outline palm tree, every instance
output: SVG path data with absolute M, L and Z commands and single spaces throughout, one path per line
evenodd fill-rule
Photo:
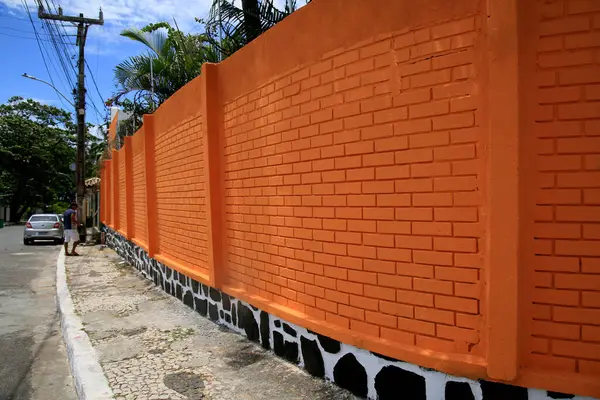
M 206 33 L 207 39 L 220 54 L 222 59 L 226 58 L 281 21 L 297 9 L 296 0 L 286 0 L 285 10 L 280 10 L 273 5 L 273 0 L 241 0 L 241 8 L 234 5 L 234 0 L 214 0 L 207 22 L 196 18 L 197 22 L 206 23 Z M 311 0 L 306 0 L 307 4 Z
M 207 61 L 218 61 L 216 54 L 210 49 L 205 35 L 192 35 L 183 33 L 166 22 L 149 25 L 141 29 L 126 29 L 120 35 L 143 44 L 147 47 L 148 51 L 142 54 L 130 57 L 116 66 L 114 74 L 119 88 L 113 99 L 118 105 L 120 98 L 133 92 L 143 92 L 146 102 L 159 105 L 188 82 L 200 74 L 202 64 Z
M 149 51 L 142 54 L 130 57 L 116 66 L 114 73 L 118 89 L 109 104 L 123 105 L 122 98 L 127 97 L 133 98 L 133 112 L 149 108 L 154 109 L 187 83 L 200 74 L 201 66 L 204 62 L 217 62 L 231 55 L 296 10 L 296 0 L 287 0 L 284 11 L 275 7 L 272 0 L 242 0 L 240 8 L 236 7 L 233 0 L 214 0 L 208 21 L 196 20 L 206 25 L 206 33 L 194 35 L 181 33 L 175 20 L 175 29 L 169 23 L 163 22 L 149 25 L 141 29 L 126 29 L 120 35 L 145 45 Z
M 218 54 L 207 40 L 205 35 L 184 34 L 178 29 L 165 22 L 148 25 L 141 29 L 125 29 L 121 35 L 146 46 L 147 51 L 141 54 L 129 57 L 115 67 L 114 76 L 117 83 L 117 91 L 107 104 L 120 106 L 132 113 L 131 124 L 127 124 L 127 129 L 122 130 L 124 135 L 131 135 L 138 129 L 141 124 L 143 113 L 151 112 L 183 86 L 200 74 L 202 64 L 207 61 L 218 62 Z
M 95 136 L 88 131 L 86 135 L 86 154 L 85 158 L 86 168 L 85 167 L 86 174 L 86 178 L 93 177 L 97 177 L 99 174 L 100 163 L 102 160 L 102 156 L 106 147 L 106 138 L 102 139 Z

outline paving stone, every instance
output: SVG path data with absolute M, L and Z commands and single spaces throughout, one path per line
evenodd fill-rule
M 91 341 L 98 352 L 102 366 L 116 399 L 184 400 L 190 398 L 221 400 L 249 398 L 257 400 L 285 399 L 290 398 L 301 400 L 356 399 L 351 394 L 323 380 L 315 378 L 263 349 L 258 343 L 268 347 L 268 317 L 254 318 L 253 309 L 230 297 L 210 290 L 204 285 L 182 287 L 175 272 L 165 269 L 172 276 L 163 283 L 170 293 L 180 290 L 189 308 L 176 298 L 165 293 L 144 278 L 132 266 L 117 266 L 118 259 L 110 249 L 81 248 L 82 257 L 67 262 L 71 291 L 76 312 L 81 316 Z M 212 313 L 213 320 L 216 312 L 209 307 L 219 297 L 228 303 L 224 309 L 231 313 L 229 321 L 241 328 L 247 338 L 218 326 L 205 317 Z M 298 363 L 299 345 L 282 340 L 280 352 L 286 358 Z M 312 373 L 321 375 L 321 360 L 311 361 Z M 225 354 L 235 354 L 243 358 L 231 363 L 225 362 Z M 307 343 L 304 352 L 316 350 L 316 341 Z M 97 271 L 101 276 L 89 276 L 90 270 Z M 199 298 L 204 293 L 211 301 Z M 166 378 L 172 389 L 163 384 Z M 292 337 L 292 331 L 286 328 L 286 333 Z

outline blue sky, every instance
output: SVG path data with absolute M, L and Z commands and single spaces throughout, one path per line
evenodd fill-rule
M 194 17 L 206 18 L 213 0 L 43 0 L 44 4 L 61 6 L 65 15 L 77 15 L 81 13 L 90 18 L 98 18 L 98 11 L 101 6 L 104 14 L 105 26 L 90 26 L 86 48 L 86 61 L 92 73 L 86 72 L 88 98 L 87 111 L 87 120 L 95 124 L 102 122 L 105 112 L 103 101 L 110 97 L 114 91 L 113 70 L 116 65 L 128 57 L 144 51 L 143 46 L 118 35 L 125 28 L 140 27 L 152 22 L 166 21 L 172 22 L 174 17 L 180 28 L 186 32 L 201 32 L 204 28 L 194 21 Z M 42 22 L 38 19 L 36 1 L 26 0 L 32 15 L 33 23 L 39 35 L 48 66 L 46 70 L 34 33 L 34 28 L 23 6 L 23 0 L 0 0 L 0 47 L 7 58 L 0 63 L 0 76 L 4 77 L 0 89 L 0 102 L 4 103 L 9 98 L 16 95 L 37 100 L 49 104 L 65 108 L 71 111 L 71 106 L 49 87 L 41 83 L 21 77 L 24 72 L 48 82 L 52 78 L 56 87 L 70 99 L 72 88 L 66 78 L 47 31 L 42 26 Z M 66 46 L 73 55 L 77 55 L 77 47 L 73 44 Z M 76 34 L 75 28 L 65 27 L 67 34 Z M 275 4 L 279 6 L 285 4 L 285 0 L 276 0 Z M 94 85 L 90 75 L 94 76 L 98 89 Z M 95 111 L 90 101 L 94 103 L 99 112 Z M 73 70 L 71 79 L 75 82 L 75 74 Z M 74 43 L 74 37 L 67 38 Z M 305 1 L 299 0 L 299 5 Z

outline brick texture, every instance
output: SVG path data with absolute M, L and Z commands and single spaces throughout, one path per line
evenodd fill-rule
M 134 135 L 132 140 L 133 168 L 132 174 L 133 180 L 133 186 L 134 238 L 147 244 L 147 222 L 146 199 L 145 164 L 144 139 L 143 128 Z
M 473 37 L 477 35 L 475 18 L 466 18 L 341 50 L 315 64 L 303 66 L 225 105 L 225 189 L 229 283 L 247 292 L 338 325 L 372 336 L 433 349 L 476 354 L 480 333 L 480 307 L 482 285 L 480 269 L 482 228 L 481 207 L 478 108 Z
M 110 200 L 108 205 L 107 205 L 110 222 L 114 228 L 115 225 L 115 220 L 117 209 L 115 206 L 117 199 L 115 199 L 115 189 L 117 185 L 114 178 L 114 169 L 118 167 L 116 166 L 114 159 L 111 163 L 109 170 L 110 171 L 109 178 L 108 196 Z
M 175 261 L 204 273 L 208 274 L 207 259 L 207 249 L 206 196 L 204 170 L 203 131 L 201 114 L 181 122 L 177 125 L 165 130 L 156 132 L 155 150 L 157 206 L 158 253 Z M 168 108 L 160 111 L 168 113 Z
M 539 113 L 536 117 L 535 133 L 537 145 L 531 155 L 536 161 L 536 208 L 534 227 L 535 243 L 535 262 L 532 266 L 531 296 L 533 303 L 532 327 L 528 363 L 536 367 L 591 374 L 590 364 L 599 365 L 598 335 L 590 334 L 600 326 L 600 304 L 590 300 L 600 295 L 600 202 L 597 195 L 600 185 L 600 107 L 598 92 L 600 85 L 600 28 L 600 8 L 595 0 L 570 0 L 549 2 L 538 1 L 540 28 L 537 44 L 537 100 Z
M 118 169 L 119 167 L 118 176 L 118 185 L 119 189 L 118 193 L 119 195 L 118 204 L 119 220 L 119 224 L 118 228 L 123 232 L 127 232 L 127 220 L 126 213 L 127 215 L 126 202 L 126 178 L 125 174 L 127 173 L 126 168 L 125 146 L 119 150 L 118 163 Z
M 527 29 L 516 29 L 513 24 L 490 27 L 499 14 L 512 19 L 511 6 L 501 2 L 439 2 L 438 6 L 386 21 L 401 31 L 381 32 L 389 25 L 365 25 L 307 46 L 301 45 L 272 57 L 281 33 L 311 13 L 298 13 L 269 33 L 268 47 L 262 38 L 217 66 L 211 66 L 162 105 L 147 122 L 154 131 L 138 132 L 132 141 L 134 238 L 148 240 L 160 261 L 187 273 L 197 271 L 217 288 L 317 332 L 374 351 L 465 376 L 504 380 L 518 370 L 514 384 L 597 397 L 600 362 L 600 13 L 599 0 L 537 0 L 518 2 L 516 19 L 527 22 Z M 518 134 L 518 170 L 510 163 L 511 140 L 497 140 L 485 117 L 502 115 L 504 104 L 489 104 L 490 92 L 506 82 L 509 89 L 517 81 L 518 123 L 507 118 L 507 138 Z M 102 186 L 107 204 L 102 218 L 126 230 L 124 156 L 106 164 Z M 505 196 L 520 200 L 506 210 L 519 211 L 518 236 L 507 239 L 487 215 L 502 215 L 501 201 L 488 202 L 503 165 L 518 183 Z M 504 263 L 488 259 L 512 245 L 519 248 L 518 276 L 505 275 L 496 287 L 518 291 L 518 308 L 508 307 L 492 319 L 485 310 L 496 309 L 504 297 L 485 298 L 492 283 L 485 279 L 502 275 Z M 146 171 L 144 139 L 155 136 L 154 167 Z M 518 75 L 498 73 L 494 66 L 517 62 Z M 146 203 L 146 196 L 154 197 L 154 186 L 144 181 L 156 173 L 156 202 Z M 382 5 L 368 4 L 378 18 L 387 18 Z M 348 2 L 347 9 L 359 16 L 359 2 Z M 313 11 L 342 1 L 312 3 Z M 435 13 L 446 7 L 453 12 L 437 19 Z M 516 33 L 519 46 L 504 45 Z M 146 221 L 147 205 L 152 216 L 156 210 L 156 221 Z M 323 49 L 339 39 L 340 49 Z M 518 360 L 509 349 L 514 343 L 519 349 Z M 459 13 L 467 3 L 481 6 Z M 506 340 L 497 340 L 497 332 L 507 333 Z M 400 10 L 397 1 L 385 5 Z

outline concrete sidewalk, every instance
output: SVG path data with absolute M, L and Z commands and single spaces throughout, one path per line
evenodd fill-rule
M 101 250 L 97 247 L 79 247 L 80 257 L 67 257 L 66 264 L 68 281 L 76 311 L 79 315 L 97 353 L 110 385 L 117 399 L 221 399 L 226 400 L 291 399 L 332 400 L 356 399 L 353 395 L 328 382 L 312 377 L 297 367 L 279 358 L 243 337 L 208 320 L 158 289 L 109 249 Z

